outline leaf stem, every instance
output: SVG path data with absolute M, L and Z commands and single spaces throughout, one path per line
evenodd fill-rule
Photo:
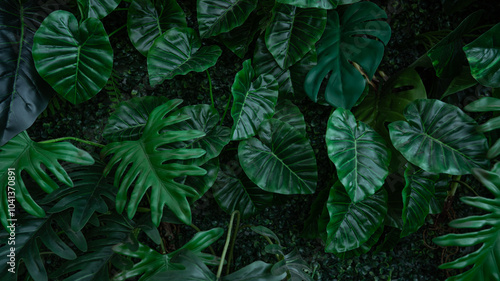
M 224 120 L 229 107 L 230 103 L 232 99 L 232 95 L 230 93 L 228 101 L 225 108 L 223 115 L 221 119 L 220 125 L 222 125 L 222 124 Z
M 470 190 L 477 196 L 479 196 L 479 195 L 471 186 L 464 182 L 460 180 L 451 180 L 451 182 L 458 183 L 466 187 Z
M 115 33 L 119 32 L 119 31 L 127 26 L 127 24 L 123 25 L 112 32 L 107 36 L 110 37 L 114 35 Z
M 64 137 L 60 138 L 54 139 L 38 142 L 39 143 L 53 143 L 62 141 L 67 140 L 72 140 L 80 142 L 86 144 L 102 148 L 106 147 L 105 146 L 105 145 L 81 139 L 73 137 Z
M 233 256 L 233 252 L 237 235 L 238 231 L 239 231 L 240 221 L 240 214 L 238 211 L 237 216 L 237 220 L 234 233 L 232 238 L 231 241 L 230 251 L 227 263 L 226 271 L 226 275 L 229 275 L 230 271 L 230 267 Z
M 458 187 L 458 181 L 460 181 L 461 176 L 459 175 L 457 176 L 453 176 L 451 182 L 450 189 L 448 193 L 448 197 L 453 197 L 455 194 Z
M 212 84 L 210 75 L 208 69 L 206 71 L 208 79 L 209 85 L 209 89 L 210 95 L 212 106 L 213 107 L 215 108 L 212 89 Z
M 235 214 L 238 214 L 238 218 L 239 216 L 239 211 L 232 211 L 230 222 L 228 228 L 228 232 L 226 240 L 222 254 L 221 259 L 217 273 L 217 277 L 216 275 L 217 280 L 220 280 L 224 263 L 225 257 L 229 246 L 229 242 L 230 242 L 232 236 L 231 235 L 233 228 L 233 223 Z

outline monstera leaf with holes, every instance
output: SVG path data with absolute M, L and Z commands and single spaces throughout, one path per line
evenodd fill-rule
M 197 0 L 197 20 L 198 18 L 200 36 L 206 38 L 230 31 L 235 28 L 242 25 L 251 13 L 257 6 L 257 0 Z
M 19 265 L 22 259 L 29 273 L 34 280 L 48 280 L 47 273 L 40 252 L 39 240 L 53 253 L 62 258 L 68 260 L 72 260 L 78 257 L 67 243 L 63 241 L 54 228 L 54 222 L 58 225 L 69 239 L 80 251 L 87 251 L 87 244 L 83 235 L 80 231 L 76 232 L 72 231 L 69 225 L 69 215 L 65 214 L 52 214 L 39 218 L 26 214 L 19 216 L 15 224 L 15 243 L 10 245 L 6 243 L 0 250 L 2 257 L 8 257 L 11 251 L 10 248 L 15 245 L 15 265 Z M 21 280 L 17 278 L 18 271 L 16 267 L 15 275 L 6 270 L 12 266 L 5 262 L 1 262 L 0 269 L 4 274 L 2 280 L 10 281 Z M 1 241 L 8 241 L 9 233 L 3 230 L 0 233 Z
M 339 179 L 345 187 L 350 198 L 355 202 L 359 202 L 374 194 L 378 190 L 383 186 L 385 178 L 389 175 L 388 167 L 390 162 L 391 154 L 383 138 L 371 128 L 362 122 L 356 122 L 354 115 L 349 111 L 342 108 L 337 108 L 331 115 L 327 126 L 326 141 L 329 157 L 336 166 Z
M 488 167 L 489 162 L 486 156 L 488 145 L 486 137 L 476 130 L 477 123 L 455 106 L 436 100 L 416 100 L 405 108 L 404 115 L 408 121 L 397 121 L 390 124 L 389 129 L 390 137 L 395 148 L 410 162 L 426 171 L 433 173 L 444 173 L 454 175 L 461 175 L 471 173 L 472 168 L 483 167 Z
M 167 30 L 174 27 L 187 27 L 186 17 L 183 11 L 175 0 L 161 1 L 141 0 L 134 0 L 130 5 L 128 12 L 127 28 L 130 40 L 136 49 L 142 54 L 146 56 L 153 43 L 159 37 Z
M 261 126 L 258 133 L 259 139 L 255 138 L 251 138 L 247 140 L 241 141 L 238 147 L 238 153 L 239 161 L 244 171 L 255 184 L 265 191 L 283 194 L 311 194 L 315 192 L 318 176 L 317 166 L 314 152 L 308 140 L 292 126 L 282 121 L 276 119 L 272 119 L 264 122 Z
M 113 155 L 109 161 L 104 171 L 106 176 L 117 163 L 114 185 L 120 187 L 116 198 L 116 207 L 119 213 L 123 211 L 127 202 L 129 188 L 134 184 L 127 210 L 129 218 L 133 217 L 143 196 L 151 188 L 150 204 L 153 223 L 158 226 L 162 216 L 164 204 L 184 223 L 191 224 L 191 211 L 187 197 L 196 197 L 197 193 L 194 188 L 175 182 L 175 178 L 189 175 L 196 176 L 203 176 L 207 171 L 197 166 L 177 163 L 178 160 L 186 160 L 200 157 L 204 155 L 205 151 L 199 148 L 189 149 L 185 148 L 175 149 L 164 148 L 173 142 L 186 141 L 204 136 L 203 132 L 195 130 L 161 132 L 164 128 L 191 118 L 185 115 L 169 114 L 183 101 L 179 100 L 171 100 L 155 109 L 150 115 L 140 140 L 115 142 L 108 144 L 101 152 L 102 156 Z
M 52 87 L 55 91 L 74 104 L 83 102 L 93 97 L 104 87 L 112 72 L 113 60 L 113 51 L 107 34 L 102 24 L 98 19 L 91 17 L 79 23 L 74 15 L 65 11 L 55 11 L 44 20 L 34 36 L 33 51 L 33 56 L 36 68 L 39 73 Z
M 109 14 L 120 4 L 121 0 L 78 0 L 78 5 L 81 11 L 84 18 L 88 18 L 93 17 L 99 19 L 103 18 Z
M 73 186 L 73 182 L 59 161 L 64 161 L 74 163 L 81 165 L 93 165 L 94 159 L 86 152 L 77 148 L 68 142 L 54 143 L 37 143 L 31 140 L 25 131 L 12 139 L 6 144 L 0 148 L 0 190 L 0 218 L 3 225 L 7 226 L 8 211 L 6 194 L 9 176 L 8 171 L 9 167 L 15 169 L 16 178 L 15 181 L 15 195 L 17 203 L 29 213 L 35 216 L 41 217 L 45 217 L 45 212 L 33 199 L 21 176 L 23 172 L 27 173 L 39 186 L 45 192 L 50 193 L 57 189 L 59 186 L 50 176 L 48 172 L 52 173 L 59 181 L 68 186 Z
M 389 41 L 391 34 L 391 29 L 386 22 L 377 20 L 387 18 L 386 13 L 375 4 L 370 2 L 360 2 L 349 6 L 340 19 L 336 10 L 329 13 L 326 28 L 322 37 L 317 44 L 318 64 L 306 75 L 305 88 L 307 94 L 313 101 L 317 102 L 320 88 L 323 80 L 329 75 L 324 95 L 327 103 L 333 106 L 349 109 L 355 105 L 365 88 L 366 81 L 360 72 L 352 63 L 359 65 L 370 79 L 374 74 L 383 57 L 384 47 Z
M 35 68 L 31 49 L 34 35 L 40 24 L 41 11 L 52 11 L 55 7 L 43 2 L 34 0 L 28 1 L 6 0 L 1 3 L 0 14 L 0 36 L 2 40 L 0 47 L 0 87 L 3 91 L 0 91 L 0 147 L 19 133 L 29 128 L 46 107 L 55 92 L 39 75 Z
M 140 280 L 150 280 L 157 274 L 169 270 L 180 270 L 184 269 L 177 264 L 170 262 L 180 251 L 188 250 L 192 253 L 204 263 L 215 265 L 219 264 L 217 260 L 214 256 L 201 252 L 216 241 L 222 236 L 224 232 L 222 228 L 213 228 L 213 229 L 196 233 L 193 238 L 181 247 L 167 254 L 161 254 L 145 245 L 139 243 L 139 248 L 133 251 L 128 244 L 119 244 L 113 247 L 113 251 L 122 255 L 141 260 L 128 270 L 122 271 L 114 277 L 114 280 L 124 280 L 141 275 Z M 185 279 L 171 279 L 174 280 L 187 280 Z
M 453 261 L 441 265 L 440 269 L 460 269 L 473 266 L 466 271 L 458 275 L 448 278 L 447 281 L 457 280 L 475 280 L 479 281 L 500 280 L 500 265 L 499 267 L 500 256 L 500 165 L 496 164 L 492 171 L 475 168 L 472 173 L 493 195 L 493 199 L 482 197 L 462 197 L 460 200 L 468 205 L 473 206 L 487 212 L 486 214 L 466 217 L 452 221 L 449 225 L 452 227 L 461 229 L 465 228 L 472 230 L 467 233 L 455 234 L 449 234 L 433 239 L 433 242 L 441 246 L 450 246 L 475 247 L 475 251 Z M 478 229 L 473 233 L 472 229 Z
M 233 105 L 231 111 L 231 115 L 234 121 L 231 134 L 231 140 L 239 140 L 246 139 L 255 135 L 261 123 L 266 120 L 272 117 L 278 97 L 278 84 L 273 76 L 263 74 L 256 77 L 254 68 L 250 65 L 252 61 L 248 60 L 243 63 L 243 69 L 236 74 L 235 80 L 231 89 L 234 99 Z
M 160 84 L 167 79 L 171 79 L 177 75 L 184 75 L 192 71 L 198 72 L 202 72 L 216 64 L 217 60 L 222 52 L 219 46 L 205 46 L 201 47 L 201 42 L 193 29 L 187 28 L 179 28 L 175 27 L 168 30 L 155 40 L 147 56 L 147 61 L 150 84 L 153 86 Z
M 484 97 L 467 105 L 464 109 L 470 112 L 493 112 L 500 111 L 500 99 L 492 97 Z M 478 127 L 479 132 L 484 132 L 493 131 L 500 128 L 500 117 L 497 116 L 489 120 Z M 487 158 L 492 159 L 500 155 L 500 139 L 498 139 L 490 148 L 487 153 Z

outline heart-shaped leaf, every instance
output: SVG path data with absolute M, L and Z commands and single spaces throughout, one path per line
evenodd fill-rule
M 186 17 L 183 11 L 175 0 L 159 1 L 155 1 L 152 4 L 151 0 L 134 0 L 130 5 L 128 12 L 127 26 L 129 37 L 132 43 L 137 50 L 146 56 L 154 41 L 164 33 L 167 30 L 174 27 L 187 27 Z
M 192 71 L 198 72 L 202 72 L 214 65 L 222 52 L 219 46 L 207 46 L 201 47 L 201 42 L 196 35 L 194 30 L 189 28 L 179 28 L 175 27 L 168 30 L 155 40 L 147 56 L 147 60 L 150 83 L 153 86 L 160 84 L 167 79 L 171 79 L 177 75 L 184 75 Z
M 200 36 L 205 38 L 217 35 L 221 33 L 227 32 L 243 24 L 252 11 L 257 7 L 257 0 L 197 0 L 197 15 L 199 26 Z
M 290 125 L 280 120 L 272 119 L 262 124 L 258 134 L 259 139 L 253 138 L 240 142 L 238 149 L 238 154 L 240 163 L 244 171 L 252 181 L 265 191 L 284 194 L 313 194 L 316 187 L 317 179 L 317 167 L 314 152 L 308 140 Z
M 55 11 L 44 20 L 35 35 L 33 47 L 33 56 L 36 68 L 40 75 L 61 95 L 70 102 L 77 104 L 92 98 L 104 87 L 112 72 L 113 60 L 113 51 L 107 34 L 101 22 L 95 18 L 88 18 L 79 24 L 75 16 L 69 12 L 63 11 Z
M 343 0 L 277 0 L 278 3 L 282 3 L 295 6 L 298 7 L 305 8 L 309 8 L 330 9 L 335 9 L 339 3 L 339 1 L 345 1 Z
M 289 100 L 280 100 L 276 106 L 275 113 L 273 117 L 274 119 L 278 119 L 291 125 L 304 136 L 306 136 L 306 125 L 303 114 L 301 113 L 300 109 Z
M 408 121 L 397 121 L 390 124 L 389 129 L 391 139 L 394 146 L 411 163 L 431 173 L 443 173 L 455 175 L 469 174 L 473 168 L 489 166 L 489 161 L 485 158 L 488 147 L 487 139 L 483 134 L 476 131 L 477 123 L 455 106 L 436 100 L 416 100 L 405 109 L 404 115 Z
M 380 189 L 389 173 L 388 166 L 390 162 L 391 154 L 384 139 L 380 135 L 367 125 L 361 122 L 357 122 L 353 114 L 349 111 L 342 108 L 339 108 L 332 113 L 328 122 L 326 136 L 326 141 L 329 157 L 336 166 L 339 179 L 346 188 L 350 198 L 355 202 L 359 202 L 370 196 Z
M 359 2 L 348 7 L 340 21 L 337 11 L 329 12 L 325 32 L 317 44 L 318 64 L 306 75 L 305 88 L 307 94 L 313 101 L 317 102 L 320 88 L 323 80 L 329 75 L 325 93 L 325 101 L 333 106 L 348 109 L 354 106 L 365 89 L 366 81 L 360 72 L 351 62 L 358 64 L 370 79 L 373 76 L 383 57 L 384 47 L 390 39 L 391 29 L 386 22 L 377 20 L 387 18 L 386 13 L 375 4 L 370 2 Z
M 265 38 L 266 46 L 277 62 L 282 69 L 286 69 L 304 57 L 304 55 L 313 49 L 316 43 L 321 37 L 326 25 L 326 10 L 316 9 L 302 9 L 294 6 L 283 4 L 279 4 L 274 7 L 272 20 L 266 31 Z
M 83 16 L 87 18 L 93 17 L 99 19 L 103 18 L 109 14 L 120 4 L 121 0 L 78 0 L 78 4 Z

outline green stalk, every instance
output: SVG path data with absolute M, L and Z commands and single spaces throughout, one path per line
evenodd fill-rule
M 209 85 L 210 96 L 211 100 L 212 106 L 213 107 L 215 108 L 212 89 L 212 84 L 210 75 L 208 69 L 206 71 L 208 79 Z
M 224 111 L 223 115 L 221 119 L 220 125 L 222 125 L 222 124 L 224 120 L 229 107 L 230 103 L 232 99 L 232 95 L 229 95 L 229 98 Z
M 230 251 L 227 263 L 226 271 L 226 275 L 229 275 L 230 271 L 230 267 L 233 256 L 233 251 L 238 231 L 239 233 L 240 218 L 240 214 L 238 211 L 237 216 L 237 221 L 234 233 L 232 238 L 231 241 Z
M 221 259 L 217 273 L 217 280 L 219 280 L 221 276 L 225 258 L 229 245 L 229 243 L 231 239 L 231 233 L 232 233 L 234 217 L 237 212 L 239 216 L 239 211 L 234 211 L 231 215 L 230 224 L 229 222 L 228 232 Z
M 113 31 L 113 32 L 108 35 L 108 37 L 110 37 L 114 35 L 115 33 L 119 32 L 119 31 L 127 26 L 127 24 L 123 25 L 117 29 Z
M 63 137 L 61 138 L 60 138 L 49 140 L 38 142 L 41 143 L 53 143 L 62 141 L 67 140 L 72 140 L 80 142 L 85 144 L 94 146 L 98 147 L 103 148 L 106 146 L 101 144 L 85 140 L 73 137 Z

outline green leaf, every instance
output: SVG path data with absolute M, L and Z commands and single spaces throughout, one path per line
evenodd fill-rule
M 206 38 L 230 31 L 235 28 L 242 25 L 250 14 L 257 6 L 257 0 L 197 0 L 197 17 L 199 25 L 199 30 L 201 38 Z
M 450 83 L 446 89 L 446 90 L 442 95 L 440 99 L 442 100 L 446 97 L 469 88 L 477 84 L 477 82 L 472 76 L 470 72 L 470 67 L 468 66 L 464 66 L 459 74 L 455 77 L 453 79 Z
M 389 173 L 388 166 L 390 162 L 391 153 L 387 146 L 385 141 L 378 133 L 362 122 L 357 122 L 353 114 L 349 111 L 342 108 L 337 108 L 331 115 L 328 122 L 326 136 L 326 141 L 329 157 L 336 166 L 339 179 L 346 188 L 350 198 L 355 202 L 359 202 L 370 196 L 380 189 Z
M 339 1 L 345 1 L 343 0 L 291 0 L 277 0 L 278 3 L 281 3 L 303 8 L 309 8 L 330 9 L 335 9 L 339 3 Z
M 498 264 L 500 257 L 500 220 L 499 216 L 500 212 L 500 173 L 497 171 L 500 166 L 496 165 L 492 172 L 481 169 L 473 169 L 473 175 L 494 195 L 494 199 L 482 197 L 462 197 L 461 199 L 465 204 L 476 207 L 488 213 L 481 215 L 476 215 L 463 218 L 452 221 L 449 225 L 454 228 L 464 229 L 462 228 L 470 229 L 469 232 L 458 234 L 453 233 L 435 238 L 433 242 L 441 246 L 449 246 L 474 247 L 475 251 L 459 258 L 454 261 L 443 264 L 439 268 L 444 269 L 452 268 L 455 269 L 460 269 L 473 266 L 466 271 L 458 275 L 448 278 L 447 281 L 458 280 L 475 280 L 479 281 L 498 280 L 500 277 L 500 268 Z
M 278 119 L 291 125 L 299 132 L 304 136 L 306 136 L 306 125 L 303 114 L 301 113 L 300 109 L 289 100 L 280 100 L 276 106 L 275 113 L 273 117 L 274 119 Z
M 34 36 L 33 49 L 33 56 L 36 68 L 40 75 L 53 87 L 55 91 L 74 104 L 83 102 L 93 97 L 104 87 L 111 74 L 113 65 L 113 51 L 107 34 L 101 22 L 95 18 L 88 18 L 79 24 L 75 16 L 69 12 L 63 11 L 55 11 L 44 20 Z
M 19 133 L 29 128 L 46 107 L 55 92 L 40 76 L 36 70 L 32 56 L 33 37 L 40 24 L 40 13 L 32 13 L 31 10 L 50 12 L 54 9 L 65 7 L 59 4 L 57 8 L 42 1 L 28 0 L 24 1 L 12 0 L 3 0 L 0 10 L 0 38 L 3 38 L 0 50 L 0 90 L 0 137 L 0 146 L 2 146 Z
M 367 242 L 363 243 L 360 247 L 356 248 L 356 249 L 345 252 L 339 253 L 334 253 L 335 255 L 336 256 L 342 259 L 346 259 L 355 257 L 366 253 L 370 251 L 373 246 L 379 241 L 380 237 L 384 231 L 384 225 L 382 224 L 376 231 L 373 235 L 371 235 Z
M 6 144 L 0 148 L 0 184 L 0 193 L 3 197 L 0 201 L 0 218 L 2 223 L 6 228 L 9 215 L 7 199 L 7 191 L 14 192 L 8 187 L 8 183 L 14 175 L 15 197 L 18 204 L 30 214 L 39 217 L 44 217 L 46 212 L 36 203 L 30 194 L 21 175 L 23 171 L 29 175 L 44 192 L 51 193 L 60 186 L 49 176 L 48 172 L 52 173 L 59 181 L 68 186 L 73 186 L 73 182 L 59 161 L 64 161 L 84 165 L 93 165 L 94 159 L 86 152 L 77 148 L 68 142 L 52 143 L 37 143 L 32 141 L 25 131 L 12 139 Z M 7 169 L 15 169 L 10 171 Z
M 401 238 L 415 232 L 424 224 L 426 216 L 429 214 L 430 208 L 430 203 L 434 196 L 435 192 L 435 183 L 438 179 L 438 175 L 427 172 L 421 169 L 417 169 L 411 164 L 405 171 L 404 177 L 405 175 L 406 185 L 402 192 L 403 200 L 403 210 L 402 214 L 403 224 L 403 228 L 401 234 Z
M 489 30 L 472 42 L 463 47 L 465 53 L 469 62 L 472 76 L 481 84 L 490 87 L 496 88 L 500 87 L 500 61 L 499 57 L 500 47 L 500 24 L 497 24 Z
M 130 5 L 128 12 L 127 26 L 129 37 L 135 48 L 145 57 L 156 39 L 162 35 L 167 30 L 174 27 L 187 27 L 186 17 L 183 11 L 175 0 L 159 1 L 155 1 L 152 4 L 151 0 L 134 0 Z
M 271 271 L 274 275 L 280 275 L 286 273 L 290 280 L 313 281 L 313 279 L 307 272 L 313 272 L 309 266 L 302 258 L 296 248 L 289 253 L 283 256 L 282 260 L 272 266 Z
M 279 239 L 273 231 L 266 227 L 262 226 L 253 226 L 251 227 L 252 231 L 253 231 L 261 235 L 266 237 L 273 238 L 276 242 L 279 246 L 280 245 L 280 241 Z
M 389 126 L 390 137 L 395 148 L 400 151 L 408 161 L 426 171 L 433 173 L 443 173 L 455 175 L 469 174 L 472 168 L 479 167 L 487 167 L 489 163 L 485 156 L 488 149 L 487 140 L 484 135 L 476 131 L 476 122 L 455 106 L 436 100 L 416 100 L 405 109 L 404 115 L 409 122 L 401 121 L 392 122 Z
M 103 132 L 103 137 L 110 141 L 138 140 L 140 138 L 145 127 L 150 113 L 157 107 L 168 101 L 167 97 L 144 96 L 146 97 L 137 97 L 120 103 L 116 109 L 111 115 Z
M 327 205 L 328 211 L 330 216 L 330 220 L 327 226 L 327 231 L 326 252 L 337 253 L 345 252 L 356 249 L 369 240 L 370 238 L 382 224 L 387 211 L 387 193 L 385 189 L 381 189 L 373 195 L 357 203 L 352 202 L 342 185 L 338 180 L 331 189 Z
M 99 19 L 103 18 L 109 14 L 120 4 L 121 0 L 78 0 L 78 5 L 85 19 L 92 17 Z
M 375 4 L 368 2 L 360 2 L 349 6 L 340 20 L 337 11 L 333 11 L 328 14 L 327 25 L 324 33 L 317 45 L 318 63 L 307 75 L 305 82 L 305 89 L 307 94 L 313 101 L 317 102 L 320 88 L 323 80 L 329 75 L 324 95 L 326 102 L 333 106 L 348 109 L 352 108 L 364 91 L 366 82 L 362 75 L 351 62 L 358 64 L 371 79 L 383 57 L 384 47 L 389 41 L 391 34 L 391 29 L 386 22 L 377 20 L 387 18 L 386 13 Z
M 238 149 L 238 155 L 241 166 L 250 179 L 262 189 L 269 192 L 284 194 L 313 194 L 316 187 L 318 176 L 316 161 L 314 152 L 308 140 L 290 125 L 279 120 L 272 119 L 263 123 L 258 133 L 259 139 L 251 138 L 240 142 Z
M 202 72 L 213 66 L 217 61 L 222 52 L 219 46 L 207 46 L 201 47 L 201 42 L 196 35 L 194 30 L 189 28 L 179 28 L 175 27 L 168 30 L 155 40 L 147 56 L 147 60 L 150 83 L 153 86 L 160 84 L 167 79 L 171 79 L 177 75 L 184 75 L 192 71 L 198 72 Z
M 250 14 L 248 18 L 242 25 L 235 28 L 228 32 L 220 34 L 219 37 L 224 45 L 240 58 L 243 59 L 248 51 L 251 43 L 252 43 L 256 34 L 259 30 L 259 24 L 262 17 L 254 11 Z
M 272 20 L 266 31 L 265 38 L 266 46 L 277 62 L 282 69 L 286 69 L 297 62 L 304 57 L 304 55 L 313 49 L 316 43 L 321 37 L 326 25 L 326 10 L 316 9 L 302 9 L 294 6 L 283 4 L 279 4 L 274 7 Z
M 286 276 L 286 272 L 278 275 L 273 274 L 271 270 L 273 265 L 260 261 L 256 261 L 233 273 L 222 278 L 222 281 L 282 281 Z
M 155 109 L 151 114 L 141 137 L 138 141 L 126 141 L 109 143 L 101 152 L 102 157 L 114 154 L 106 166 L 104 173 L 106 175 L 111 171 L 112 167 L 118 164 L 115 174 L 114 186 L 119 186 L 116 202 L 116 208 L 120 213 L 124 210 L 127 200 L 129 187 L 135 182 L 128 206 L 127 211 L 129 218 L 133 217 L 143 196 L 150 187 L 151 189 L 150 203 L 153 223 L 158 226 L 162 216 L 163 206 L 167 205 L 183 223 L 191 224 L 191 212 L 187 197 L 194 197 L 198 195 L 194 188 L 174 182 L 175 178 L 187 175 L 203 175 L 207 172 L 198 166 L 181 164 L 175 161 L 180 160 L 186 160 L 200 157 L 206 153 L 203 149 L 168 149 L 160 147 L 179 141 L 185 141 L 204 136 L 203 132 L 195 130 L 161 132 L 163 128 L 187 120 L 189 116 L 172 114 L 163 118 L 183 101 L 179 100 L 172 100 Z
M 255 135 L 261 123 L 265 120 L 271 118 L 274 113 L 274 109 L 278 98 L 278 84 L 272 75 L 261 75 L 254 79 L 256 75 L 249 59 L 243 63 L 243 69 L 236 74 L 235 80 L 231 89 L 234 98 L 233 105 L 231 109 L 231 115 L 234 121 L 231 134 L 231 140 L 239 140 L 246 139 Z
M 492 97 L 484 97 L 467 105 L 464 109 L 471 112 L 479 112 L 500 111 L 500 99 Z M 478 127 L 478 131 L 483 132 L 492 131 L 498 129 L 500 126 L 500 117 L 494 117 Z M 497 139 L 487 152 L 487 159 L 493 159 L 500 155 L 500 139 Z

